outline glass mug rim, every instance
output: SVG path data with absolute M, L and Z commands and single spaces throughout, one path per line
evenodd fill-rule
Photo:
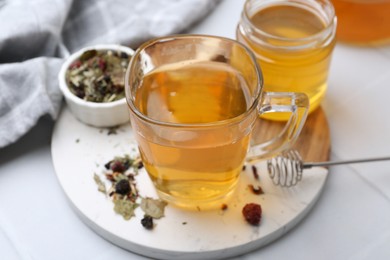
M 217 36 L 198 34 L 183 34 L 181 35 L 174 35 L 154 38 L 144 43 L 136 50 L 131 59 L 127 68 L 125 78 L 125 92 L 127 104 L 132 112 L 140 119 L 150 124 L 168 127 L 181 128 L 200 128 L 219 127 L 242 122 L 246 118 L 254 111 L 257 110 L 263 91 L 263 75 L 260 66 L 251 50 L 243 44 L 233 39 Z M 193 40 L 201 38 L 218 41 L 226 41 L 243 49 L 250 59 L 254 68 L 257 82 L 255 91 L 250 95 L 252 99 L 251 104 L 244 112 L 234 117 L 227 119 L 205 123 L 177 123 L 157 120 L 149 117 L 141 112 L 134 103 L 135 98 L 131 91 L 130 80 L 132 70 L 138 63 L 137 59 L 142 53 L 146 49 L 158 43 L 173 41 L 179 39 Z
M 267 39 L 273 39 L 281 42 L 302 43 L 302 45 L 295 46 L 297 49 L 311 47 L 311 43 L 316 41 L 320 41 L 324 39 L 324 33 L 327 36 L 333 32 L 333 27 L 337 26 L 337 19 L 336 14 L 334 8 L 332 4 L 329 0 L 317 0 L 314 2 L 321 1 L 326 2 L 326 7 L 330 8 L 330 13 L 325 12 L 326 17 L 328 17 L 328 21 L 326 21 L 326 27 L 322 30 L 312 35 L 306 37 L 296 38 L 290 38 L 274 35 L 266 32 L 256 27 L 251 23 L 250 19 L 249 10 L 251 9 L 250 4 L 255 1 L 260 2 L 264 2 L 260 4 L 265 6 L 267 8 L 267 4 L 271 4 L 278 3 L 276 4 L 292 2 L 301 4 L 303 3 L 310 4 L 306 2 L 301 0 L 246 0 L 242 13 L 242 18 L 249 27 L 253 31 L 258 34 Z M 277 46 L 278 48 L 283 49 L 291 49 L 293 46 Z M 276 45 L 271 47 L 276 48 Z

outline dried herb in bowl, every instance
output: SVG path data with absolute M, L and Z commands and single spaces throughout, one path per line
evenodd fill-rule
M 96 102 L 112 102 L 124 98 L 124 79 L 127 66 L 131 58 L 127 53 L 121 51 L 109 50 L 96 50 L 95 49 L 84 51 L 80 57 L 70 64 L 66 73 L 66 82 L 71 92 L 78 97 L 87 101 Z

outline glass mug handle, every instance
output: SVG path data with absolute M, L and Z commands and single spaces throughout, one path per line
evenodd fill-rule
M 289 112 L 292 114 L 283 129 L 276 137 L 264 143 L 251 145 L 246 160 L 251 163 L 271 157 L 291 147 L 297 139 L 307 118 L 309 106 L 309 100 L 306 94 L 302 93 L 288 92 L 263 92 L 263 96 L 258 110 L 260 115 L 271 113 Z

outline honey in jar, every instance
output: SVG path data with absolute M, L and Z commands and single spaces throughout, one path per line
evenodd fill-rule
M 338 39 L 345 42 L 357 44 L 383 44 L 390 43 L 390 0 L 332 0 L 338 19 L 338 27 L 337 29 Z

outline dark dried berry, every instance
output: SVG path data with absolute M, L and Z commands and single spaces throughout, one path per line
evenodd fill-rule
M 78 97 L 82 99 L 83 98 L 85 97 L 85 93 L 83 89 L 79 88 L 75 88 L 74 90 L 74 94 Z
M 242 213 L 245 219 L 249 224 L 254 225 L 259 225 L 260 223 L 261 218 L 262 214 L 262 210 L 260 205 L 255 203 L 250 203 L 245 205 L 242 211 Z
M 118 172 L 123 173 L 126 169 L 125 165 L 120 161 L 115 161 L 110 164 L 110 169 L 114 172 Z
M 142 226 L 147 229 L 149 230 L 153 229 L 154 225 L 153 222 L 153 218 L 151 216 L 147 215 L 145 215 L 143 219 L 141 221 Z
M 110 82 L 111 81 L 111 77 L 108 75 L 104 75 L 104 78 L 103 78 L 106 82 Z
M 128 180 L 124 179 L 121 179 L 115 186 L 115 192 L 119 194 L 124 195 L 128 194 L 131 190 L 130 184 Z

